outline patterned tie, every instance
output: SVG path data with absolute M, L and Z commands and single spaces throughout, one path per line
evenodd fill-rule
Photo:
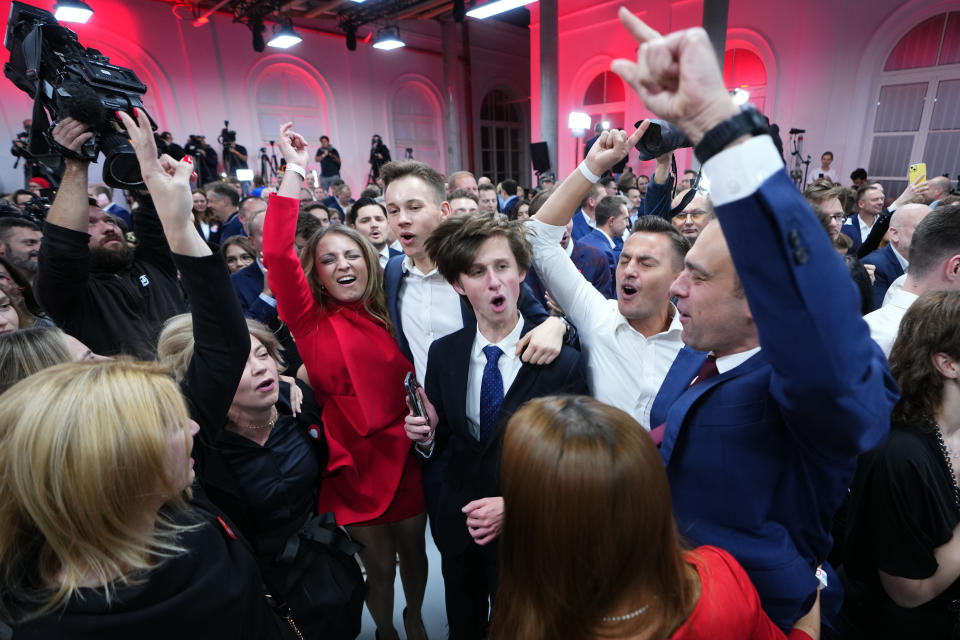
M 481 386 L 479 415 L 480 419 L 480 443 L 486 443 L 493 434 L 495 421 L 504 396 L 502 375 L 498 367 L 498 361 L 502 353 L 501 349 L 493 344 L 482 348 L 487 361 L 483 371 Z

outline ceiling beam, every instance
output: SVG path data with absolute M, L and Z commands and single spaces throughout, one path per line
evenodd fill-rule
M 427 0 L 427 1 L 391 17 L 391 20 L 400 21 L 398 20 L 410 19 L 425 11 L 433 9 L 441 5 L 447 4 L 450 0 Z
M 344 0 L 327 0 L 304 14 L 304 18 L 315 18 L 326 12 L 330 12 L 346 2 Z
M 439 6 L 418 16 L 418 19 L 431 19 L 453 10 L 452 2 L 449 0 L 444 0 Z

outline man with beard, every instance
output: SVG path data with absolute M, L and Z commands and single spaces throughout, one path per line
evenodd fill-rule
M 0 218 L 0 256 L 6 257 L 26 279 L 32 281 L 36 274 L 39 251 L 43 235 L 38 226 L 32 221 L 22 218 Z
M 133 228 L 139 241 L 134 247 L 125 239 L 112 216 L 87 197 L 88 163 L 68 157 L 61 187 L 47 216 L 39 259 L 37 291 L 41 303 L 59 327 L 88 345 L 93 352 L 105 355 L 125 354 L 146 360 L 154 359 L 157 339 L 161 325 L 169 318 L 187 310 L 177 282 L 176 268 L 152 202 L 147 195 L 139 196 L 139 205 L 133 211 Z M 90 136 L 87 126 L 67 117 L 54 128 L 54 137 L 64 148 L 76 151 Z

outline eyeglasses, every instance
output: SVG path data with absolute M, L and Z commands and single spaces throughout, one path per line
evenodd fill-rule
M 674 215 L 674 219 L 679 218 L 683 218 L 688 217 L 694 221 L 700 220 L 707 213 L 703 211 L 683 211 Z

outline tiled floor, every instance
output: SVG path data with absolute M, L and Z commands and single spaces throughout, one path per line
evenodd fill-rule
M 426 532 L 427 550 L 429 566 L 429 575 L 422 615 L 428 635 L 431 640 L 442 640 L 447 637 L 446 617 L 443 596 L 443 586 L 440 556 L 429 530 L 429 524 Z M 401 638 L 405 638 L 405 634 L 401 614 L 405 603 L 398 570 L 395 585 L 394 624 Z M 375 625 L 365 606 L 363 613 L 362 629 L 358 640 L 374 640 Z

